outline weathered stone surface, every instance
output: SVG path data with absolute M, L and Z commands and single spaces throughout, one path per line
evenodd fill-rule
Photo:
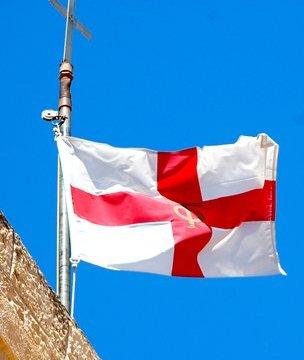
M 0 359 L 39 360 L 87 359 L 92 360 L 99 358 L 83 334 L 47 283 L 39 269 L 23 245 L 19 237 L 8 223 L 4 216 L 0 212 Z

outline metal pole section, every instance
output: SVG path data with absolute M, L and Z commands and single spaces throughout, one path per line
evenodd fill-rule
M 58 159 L 58 185 L 57 194 L 58 198 L 57 211 L 57 292 L 62 303 L 70 313 L 70 241 L 67 210 L 61 165 Z M 73 69 L 71 63 L 72 35 L 73 25 L 73 15 L 75 3 L 75 0 L 69 0 L 68 3 L 65 36 L 63 61 L 60 67 L 59 79 L 60 83 L 59 98 L 59 106 L 58 110 L 60 118 L 65 120 L 61 127 L 62 136 L 71 136 L 71 116 L 72 106 L 70 89 L 73 78 Z
M 67 61 L 67 62 L 71 63 L 72 53 L 72 37 L 74 21 L 74 16 L 75 0 L 68 0 L 67 13 L 66 22 L 65 35 L 64 46 L 63 61 Z

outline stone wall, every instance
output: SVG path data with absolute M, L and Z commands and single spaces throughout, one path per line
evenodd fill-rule
M 57 296 L 48 285 L 41 272 L 23 245 L 19 237 L 8 223 L 4 216 L 0 212 L 0 359 L 36 360 L 93 359 L 99 359 L 96 353 L 74 321 L 60 302 Z

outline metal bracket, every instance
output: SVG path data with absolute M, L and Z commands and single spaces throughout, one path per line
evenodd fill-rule
M 55 126 L 59 126 L 63 124 L 67 119 L 67 117 L 65 116 L 60 116 L 58 111 L 50 109 L 48 109 L 42 111 L 41 116 L 42 119 L 48 122 L 50 122 Z

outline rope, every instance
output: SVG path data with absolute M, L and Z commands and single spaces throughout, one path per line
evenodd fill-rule
M 71 301 L 71 305 L 70 314 L 73 319 L 74 317 L 75 299 L 76 278 L 77 267 L 80 260 L 70 259 L 72 270 L 72 288 Z
M 53 130 L 55 137 L 55 142 L 56 140 L 59 136 L 62 136 L 61 130 L 60 128 L 60 124 L 56 124 L 55 126 L 54 124 Z

